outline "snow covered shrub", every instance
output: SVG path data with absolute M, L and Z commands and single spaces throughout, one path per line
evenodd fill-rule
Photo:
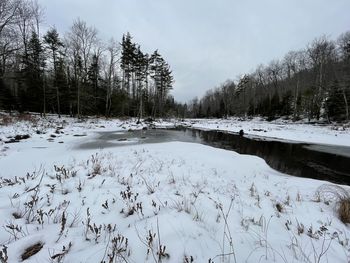
M 135 211 L 143 216 L 143 211 L 142 202 L 137 202 L 137 198 L 139 195 L 138 193 L 134 193 L 132 192 L 130 187 L 128 185 L 127 188 L 125 191 L 121 191 L 120 194 L 125 204 L 125 208 L 122 209 L 121 212 L 122 213 L 127 217 L 133 215 Z
M 162 261 L 162 257 L 163 258 L 167 259 L 171 257 L 170 256 L 166 251 L 166 246 L 162 245 L 159 245 L 159 249 L 157 253 L 158 257 L 158 262 L 161 262 Z
M 90 208 L 87 208 L 87 216 L 85 222 L 83 220 L 82 224 L 84 225 L 85 231 L 84 229 L 85 240 L 88 241 L 94 240 L 96 244 L 99 243 L 99 240 L 103 233 L 108 233 L 109 235 L 115 231 L 116 229 L 116 225 L 112 226 L 108 224 L 109 225 L 92 223 L 90 211 Z
M 166 259 L 170 258 L 170 254 L 166 252 L 166 246 L 162 244 L 161 243 L 159 226 L 158 222 L 158 218 L 157 221 L 157 234 L 152 232 L 150 229 L 146 235 L 146 239 L 144 242 L 138 233 L 138 235 L 141 242 L 147 246 L 147 257 L 151 254 L 155 262 L 162 262 L 162 259 Z
M 344 223 L 350 223 L 350 192 L 344 188 L 340 186 L 336 185 L 331 185 L 326 184 L 322 185 L 317 189 L 316 194 L 323 198 L 323 201 L 327 204 L 329 204 L 333 200 L 336 204 L 336 208 L 338 215 L 339 219 Z
M 76 171 L 72 171 L 67 168 L 66 168 L 63 166 L 59 167 L 59 166 L 54 165 L 54 169 L 56 173 L 56 178 L 60 183 L 65 179 L 69 179 L 71 177 L 75 177 L 77 172 Z
M 89 168 L 89 172 L 88 174 L 89 178 L 92 178 L 96 176 L 97 175 L 101 175 L 107 171 L 108 170 L 106 166 L 103 166 L 103 160 L 107 158 L 107 156 L 102 156 L 97 153 L 93 155 L 92 155 L 88 161 L 87 160 L 87 165 Z
M 22 237 L 26 236 L 25 232 L 23 231 L 22 226 L 15 224 L 11 222 L 2 227 L 5 228 L 3 229 L 11 235 L 11 240 L 13 239 L 14 241 L 18 240 Z
M 149 196 L 150 195 L 154 193 L 155 193 L 156 188 L 158 188 L 160 184 L 159 180 L 157 183 L 155 180 L 151 181 L 146 180 L 144 176 L 139 175 L 143 181 L 146 186 Z
M 129 248 L 128 247 L 128 238 L 127 238 L 120 234 L 116 235 L 118 236 L 113 237 L 110 243 L 108 254 L 107 253 L 109 263 L 120 262 L 120 261 L 125 262 L 127 262 L 126 258 L 130 256 L 131 252 Z M 102 263 L 106 262 L 103 259 Z
M 3 245 L 0 251 L 0 259 L 1 263 L 7 263 L 8 261 L 7 262 L 8 258 L 7 251 L 7 246 Z

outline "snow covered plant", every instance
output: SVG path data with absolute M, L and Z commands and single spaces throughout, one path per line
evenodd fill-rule
M 115 235 L 113 238 L 108 240 L 107 247 L 107 251 L 106 249 L 105 254 L 101 262 L 102 263 L 107 263 L 104 259 L 107 252 L 108 261 L 109 263 L 120 262 L 128 262 L 127 258 L 130 257 L 131 251 L 129 248 L 128 243 L 128 238 L 127 238 L 120 234 Z
M 21 225 L 16 224 L 12 223 L 14 222 L 10 222 L 3 226 L 3 227 L 6 232 L 10 234 L 11 238 L 9 241 L 15 240 L 13 241 L 15 241 L 27 235 L 27 233 L 25 233 Z
M 34 192 L 30 195 L 29 200 L 27 200 L 24 204 L 25 207 L 26 221 L 28 223 L 35 221 L 35 213 L 34 213 L 38 207 L 37 206 L 37 205 L 39 201 L 39 194 L 42 181 L 45 174 L 45 173 L 43 170 L 39 172 L 41 173 L 39 182 L 34 187 L 26 189 L 26 193 Z
M 8 258 L 7 251 L 7 246 L 3 245 L 1 249 L 0 250 L 0 262 L 3 263 L 7 263 Z
M 213 260 L 217 258 L 221 258 L 223 263 L 224 262 L 231 262 L 231 255 L 233 258 L 233 262 L 237 262 L 236 258 L 236 254 L 234 248 L 233 240 L 231 232 L 232 232 L 230 225 L 228 222 L 231 210 L 233 207 L 235 196 L 231 196 L 231 199 L 228 207 L 226 211 L 225 212 L 223 204 L 209 197 L 209 199 L 213 201 L 217 210 L 218 210 L 224 221 L 224 228 L 223 233 L 222 244 L 221 248 L 222 248 L 221 254 L 217 255 L 212 259 L 209 259 L 209 263 L 214 263 L 214 261 Z M 229 251 L 225 251 L 226 243 L 227 242 L 229 247 Z
M 89 172 L 89 178 L 92 178 L 96 176 L 96 175 L 100 175 L 107 170 L 104 167 L 103 169 L 102 160 L 103 157 L 100 157 L 97 152 L 96 154 L 92 155 L 90 159 L 87 162 L 88 167 L 90 163 L 90 167 L 91 165 Z
M 330 204 L 332 201 L 336 203 L 336 209 L 339 219 L 345 224 L 350 223 L 350 192 L 344 188 L 338 185 L 336 185 L 324 184 L 319 187 L 316 192 L 316 196 L 318 196 L 318 198 L 323 198 L 323 200 L 326 204 Z
M 166 247 L 161 241 L 160 230 L 159 226 L 158 217 L 157 218 L 157 233 L 153 232 L 152 230 L 148 230 L 147 235 L 146 233 L 146 237 L 144 240 L 140 235 L 138 229 L 135 227 L 136 232 L 139 239 L 147 248 L 147 260 L 150 255 L 152 256 L 155 263 L 159 263 L 163 262 L 163 259 L 167 259 L 170 258 L 170 254 L 166 251 Z
M 85 236 L 85 240 L 90 242 L 91 238 L 95 240 L 95 243 L 98 243 L 98 240 L 101 235 L 102 225 L 96 225 L 96 224 L 91 222 L 91 217 L 90 208 L 87 208 L 86 215 L 86 219 L 81 223 L 84 225 L 85 231 L 84 230 Z
M 50 261 L 53 263 L 62 263 L 64 261 L 64 257 L 68 254 L 72 246 L 72 242 L 68 242 L 70 243 L 66 246 L 63 246 L 61 251 L 57 253 L 53 252 L 54 253 L 53 255 L 50 251 Z
M 149 195 L 150 193 L 150 195 L 154 193 L 155 193 L 156 188 L 159 187 L 160 183 L 159 180 L 157 183 L 155 180 L 151 181 L 151 182 L 145 179 L 145 177 L 140 174 L 139 175 L 139 176 L 143 181 L 147 188 L 148 192 Z
M 116 173 L 117 163 L 115 156 L 114 156 L 110 153 L 102 153 L 98 152 L 91 155 L 89 159 L 86 161 L 81 163 L 80 166 L 84 168 L 87 172 L 88 179 L 92 179 L 98 175 L 105 175 L 114 176 Z
M 143 216 L 144 215 L 143 213 L 142 202 L 137 202 L 137 199 L 139 195 L 140 194 L 132 192 L 130 186 L 127 186 L 126 190 L 125 191 L 121 191 L 120 194 L 124 202 L 125 206 L 121 211 L 126 217 L 133 215 L 136 212 L 142 215 Z
M 70 178 L 71 177 L 75 177 L 77 173 L 77 172 L 73 170 L 68 170 L 70 169 L 63 167 L 65 166 L 58 166 L 54 165 L 54 169 L 56 173 L 56 175 L 55 176 L 59 183 L 60 183 L 61 189 L 60 189 L 62 194 L 65 195 L 69 193 L 69 191 L 68 189 L 64 187 L 64 181 Z M 53 193 L 55 189 L 55 185 L 52 185 L 51 188 L 51 192 Z

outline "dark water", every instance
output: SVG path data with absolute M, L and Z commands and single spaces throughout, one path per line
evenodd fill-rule
M 213 131 L 204 131 L 188 129 L 167 130 L 157 130 L 135 131 L 122 133 L 118 132 L 101 132 L 96 140 L 79 145 L 79 149 L 91 149 L 112 147 L 129 145 L 147 143 L 157 143 L 175 141 L 199 143 L 209 145 L 216 147 L 235 151 L 244 154 L 256 155 L 262 158 L 273 168 L 284 173 L 296 176 L 325 180 L 337 183 L 350 185 L 350 147 L 334 146 L 311 144 L 282 142 L 254 139 L 240 136 L 236 134 Z

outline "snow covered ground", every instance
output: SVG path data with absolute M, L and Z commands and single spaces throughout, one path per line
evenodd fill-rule
M 246 119 L 245 120 L 238 118 L 230 118 L 228 119 L 186 119 L 182 124 L 189 127 L 206 130 L 218 130 L 238 133 L 242 128 L 246 136 L 255 137 L 261 137 L 270 140 L 287 140 L 293 142 L 300 142 L 337 145 L 350 146 L 350 124 L 344 125 L 327 125 L 309 124 L 305 122 L 293 122 L 280 119 L 270 122 L 265 121 L 260 118 Z
M 46 119 L 16 120 L 0 127 L 1 148 L 0 163 L 0 250 L 4 259 L 6 249 L 7 262 L 21 262 L 23 257 L 31 256 L 23 262 L 344 262 L 350 261 L 349 227 L 340 221 L 337 214 L 337 197 L 350 189 L 315 180 L 292 177 L 273 170 L 260 158 L 197 144 L 180 142 L 134 145 L 104 149 L 78 149 L 78 144 L 96 139 L 96 131 L 116 131 L 125 132 L 130 129 L 142 129 L 145 125 L 135 125 L 133 121 L 87 119 L 84 123 L 68 118 L 59 119 L 53 117 Z M 15 135 L 31 135 L 15 143 L 3 143 Z M 160 127 L 170 127 L 172 122 L 155 124 Z

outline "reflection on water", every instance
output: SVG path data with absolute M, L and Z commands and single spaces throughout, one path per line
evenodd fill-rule
M 283 142 L 252 139 L 229 133 L 213 131 L 204 131 L 188 129 L 178 129 L 176 130 L 144 130 L 127 132 L 123 133 L 117 132 L 103 132 L 99 133 L 99 137 L 92 141 L 79 145 L 79 149 L 94 149 L 148 143 L 158 143 L 176 141 L 198 143 L 209 145 L 216 147 L 235 151 L 242 154 L 256 155 L 262 158 L 272 167 L 277 170 L 291 175 L 326 180 L 338 183 L 350 185 L 350 148 L 333 146 L 301 144 Z

